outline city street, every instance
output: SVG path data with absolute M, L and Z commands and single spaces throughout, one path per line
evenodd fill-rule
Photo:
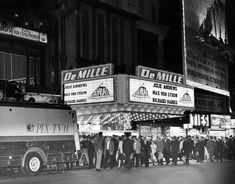
M 0 163 L 0 184 L 235 184 L 235 10 L 235 0 L 66 0 L 0 0 Z M 222 162 L 213 162 L 213 158 Z M 159 164 L 154 166 L 155 160 Z M 132 163 L 136 167 L 130 168 Z M 93 166 L 97 163 L 97 169 Z
M 95 169 L 90 170 L 86 169 L 82 169 L 47 173 L 43 173 L 39 176 L 21 177 L 10 177 L 0 178 L 0 184 L 55 184 L 73 184 L 77 183 L 82 184 L 154 184 L 152 183 L 162 184 L 227 184 L 234 183 L 235 177 L 234 173 L 235 167 L 235 163 L 230 161 L 226 161 L 222 163 L 211 163 L 207 162 L 202 164 L 191 161 L 192 163 L 188 166 L 182 165 L 180 162 L 178 166 L 171 166 L 173 165 L 158 167 L 158 166 L 146 168 L 143 167 L 139 168 L 134 168 L 130 171 L 124 168 L 114 168 L 113 170 L 109 169 L 104 170 L 101 172 L 96 172 Z

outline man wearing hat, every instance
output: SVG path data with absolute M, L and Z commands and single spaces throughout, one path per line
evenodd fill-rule
M 87 142 L 88 153 L 89 161 L 89 168 L 90 170 L 93 166 L 93 161 L 94 153 L 95 149 L 94 151 L 94 146 L 92 140 L 93 138 L 91 136 L 87 136 L 88 141 Z
M 184 154 L 186 158 L 186 165 L 189 165 L 189 158 L 191 153 L 193 149 L 193 143 L 194 145 L 193 141 L 192 141 L 190 136 L 187 136 L 185 141 L 183 143 L 183 148 Z

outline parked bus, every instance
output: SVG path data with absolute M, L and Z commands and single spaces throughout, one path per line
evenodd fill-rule
M 74 111 L 72 111 L 70 107 L 64 105 L 48 104 L 44 104 L 0 101 L 0 168 L 11 167 L 20 167 L 26 174 L 35 175 L 39 173 L 45 166 L 52 164 L 64 163 L 68 166 L 74 164 L 77 160 L 76 154 L 80 147 L 77 122 L 76 121 L 76 115 Z

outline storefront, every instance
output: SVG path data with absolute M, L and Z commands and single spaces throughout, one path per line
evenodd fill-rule
M 185 117 L 184 113 L 194 109 L 194 89 L 184 84 L 185 81 L 183 75 L 137 66 L 137 76 L 131 76 L 122 74 L 118 75 L 113 75 L 113 66 L 110 64 L 96 66 L 62 71 L 62 86 L 65 103 L 71 106 L 77 113 L 77 119 L 81 133 L 95 133 L 102 130 L 106 134 L 122 134 L 126 131 L 131 131 L 135 134 L 152 135 L 162 135 L 166 129 L 170 131 L 167 127 L 173 126 L 176 127 L 182 127 L 181 129 L 183 132 L 183 124 L 176 121 L 167 122 L 171 119 Z

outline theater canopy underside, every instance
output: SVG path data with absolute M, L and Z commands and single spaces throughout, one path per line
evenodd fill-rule
M 171 107 L 159 105 L 159 106 L 147 104 L 135 104 L 131 103 L 123 104 L 113 104 L 107 103 L 109 104 L 96 104 L 73 107 L 73 108 L 77 113 L 77 121 L 80 127 L 81 132 L 97 133 L 99 130 L 106 131 L 113 131 L 117 132 L 119 131 L 123 132 L 125 130 L 129 130 L 133 128 L 131 122 L 138 122 L 142 123 L 151 121 L 156 123 L 163 120 L 180 117 L 183 117 L 185 112 L 191 109 L 183 108 Z M 167 122 L 163 123 L 167 125 Z
M 111 103 L 108 103 L 104 104 L 96 104 L 86 105 L 72 106 L 73 109 L 77 111 L 77 116 L 84 115 L 94 114 L 113 113 L 117 113 L 122 112 L 134 114 L 137 113 L 156 114 L 160 114 L 179 115 L 183 115 L 185 111 L 190 111 L 194 109 L 190 108 L 175 107 L 159 105 L 143 104 L 139 104 L 129 103 L 123 104 Z

